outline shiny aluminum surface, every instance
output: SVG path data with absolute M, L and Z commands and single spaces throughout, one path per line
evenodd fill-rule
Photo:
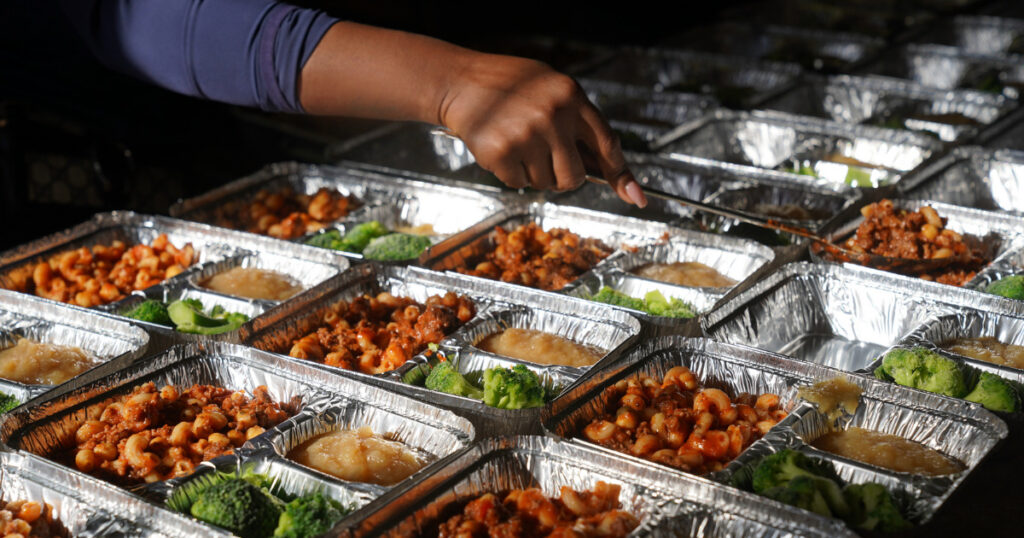
M 1009 150 L 990 150 L 977 147 L 957 148 L 908 179 L 901 187 L 907 198 L 931 200 L 980 209 L 1009 211 L 1024 216 L 1024 152 Z

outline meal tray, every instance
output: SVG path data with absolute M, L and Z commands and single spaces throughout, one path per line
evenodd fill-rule
M 1020 195 L 1024 190 L 1024 152 L 1009 150 L 990 150 L 976 147 L 957 148 L 906 180 L 901 187 L 907 198 L 933 200 L 956 205 L 988 210 L 1001 210 L 1024 216 L 1024 200 Z

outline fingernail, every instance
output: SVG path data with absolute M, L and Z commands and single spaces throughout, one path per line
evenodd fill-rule
M 648 202 L 640 186 L 635 182 L 629 182 L 625 187 L 626 192 L 636 205 L 641 208 L 645 208 Z

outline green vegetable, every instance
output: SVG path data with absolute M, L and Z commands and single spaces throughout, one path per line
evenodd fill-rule
M 667 300 L 661 292 L 656 290 L 647 293 L 643 299 L 635 298 L 604 285 L 595 295 L 589 297 L 590 300 L 646 312 L 656 316 L 679 318 L 691 318 L 696 316 L 696 310 L 692 305 L 674 297 Z
M 990 410 L 1012 413 L 1020 410 L 1020 398 L 1013 386 L 1001 377 L 987 372 L 981 372 L 978 383 L 973 390 L 964 397 L 965 400 L 978 403 Z
M 807 164 L 802 164 L 797 167 L 786 167 L 782 170 L 789 173 L 808 176 L 813 177 L 818 177 L 818 175 L 814 168 Z
M 146 300 L 131 310 L 123 314 L 124 316 L 141 321 L 173 327 L 174 324 L 171 319 L 168 312 L 168 307 L 163 302 L 156 300 Z
M 891 380 L 900 385 L 958 398 L 963 397 L 968 391 L 964 372 L 955 361 L 941 356 L 935 352 L 921 347 L 910 349 L 895 349 L 886 354 L 881 365 L 875 373 L 876 377 Z
M 322 248 L 337 250 L 344 250 L 338 247 L 342 240 L 341 232 L 335 229 L 330 229 L 323 233 L 314 236 L 307 240 L 305 244 Z
M 596 294 L 588 297 L 589 300 L 623 307 L 643 311 L 645 306 L 643 299 L 633 297 L 607 286 L 603 286 Z
M 832 511 L 822 492 L 822 481 L 831 482 L 826 479 L 807 476 L 797 476 L 789 481 L 785 486 L 777 486 L 764 491 L 762 495 L 772 499 L 828 517 L 832 517 Z
M 484 383 L 484 391 L 483 402 L 489 406 L 505 409 L 517 409 L 543 406 L 545 402 L 545 391 L 537 374 L 522 365 L 516 365 L 511 368 L 496 367 L 484 371 L 483 375 Z
M 190 508 L 191 515 L 203 521 L 226 529 L 244 538 L 261 538 L 271 535 L 277 526 L 283 507 L 283 503 L 263 489 L 242 478 L 234 478 L 213 485 L 202 491 Z
M 904 519 L 887 488 L 880 484 L 874 483 L 848 485 L 843 492 L 848 504 L 851 508 L 851 514 L 846 521 L 859 528 L 870 531 L 895 532 L 906 530 L 912 525 Z
M 330 529 L 347 514 L 352 511 L 338 502 L 318 492 L 300 497 L 288 503 L 280 515 L 276 528 L 273 533 L 273 538 L 310 538 L 321 535 Z
M 805 477 L 813 482 L 814 488 L 823 499 L 829 510 L 829 515 L 844 517 L 849 513 L 849 508 L 844 498 L 840 486 L 841 482 L 830 462 L 809 457 L 798 451 L 786 449 L 765 457 L 754 471 L 752 485 L 756 493 L 764 494 L 770 490 L 778 494 L 777 488 L 784 488 L 797 477 Z M 805 490 L 807 486 L 802 486 L 793 492 L 806 501 L 810 501 Z
M 425 236 L 401 233 L 395 233 L 373 239 L 362 252 L 363 256 L 367 259 L 385 261 L 397 261 L 415 258 L 432 244 L 430 238 Z
M 1011 275 L 991 283 L 985 288 L 985 292 L 1016 300 L 1024 300 L 1024 275 Z
M 429 389 L 465 397 L 480 400 L 484 399 L 484 392 L 467 381 L 464 376 L 457 371 L 449 361 L 442 361 L 432 368 L 425 381 L 425 386 Z
M 0 414 L 6 413 L 17 407 L 20 403 L 18 399 L 11 395 L 4 393 L 0 392 Z
M 237 329 L 250 319 L 243 313 L 229 312 L 219 305 L 212 308 L 209 313 L 204 313 L 202 303 L 195 299 L 185 299 L 171 303 L 167 308 L 171 320 L 179 332 L 208 335 L 214 335 L 232 331 Z
M 871 172 L 862 168 L 850 166 L 847 171 L 845 182 L 852 186 L 863 188 L 871 188 L 874 184 L 871 178 Z

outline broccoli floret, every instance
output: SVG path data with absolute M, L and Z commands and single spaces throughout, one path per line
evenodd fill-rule
M 335 229 L 331 229 L 314 236 L 307 240 L 305 244 L 327 249 L 340 250 L 338 246 L 342 240 L 341 232 Z
M 958 398 L 963 397 L 967 392 L 965 375 L 956 362 L 923 347 L 916 347 L 912 349 L 894 349 L 886 354 L 880 367 L 883 372 L 876 372 L 876 376 L 893 381 L 897 384 Z
M 696 316 L 696 311 L 693 305 L 685 302 L 680 299 L 673 297 L 667 300 L 660 291 L 654 290 L 646 294 L 644 298 L 645 307 L 645 311 L 653 315 L 657 316 L 677 318 L 692 318 Z
M 816 481 L 816 488 L 827 504 L 832 515 L 843 517 L 850 511 L 843 497 L 840 486 L 841 482 L 830 462 L 809 457 L 798 451 L 786 449 L 765 457 L 754 471 L 752 484 L 755 492 L 762 494 L 774 488 L 784 487 L 796 477 L 808 477 Z
M 984 289 L 988 293 L 993 294 L 1012 299 L 1020 300 L 1024 300 L 1024 275 L 1011 275 L 991 283 Z
M 244 538 L 261 538 L 271 535 L 277 526 L 284 504 L 264 490 L 241 478 L 233 478 L 206 488 L 198 497 L 190 508 L 191 515 L 203 521 L 226 529 Z
M 419 235 L 400 233 L 393 233 L 372 240 L 362 252 L 363 256 L 368 259 L 383 261 L 396 261 L 412 259 L 417 257 L 432 244 L 429 237 Z
M 13 396 L 5 393 L 0 392 L 0 414 L 6 413 L 10 411 L 16 407 L 20 404 L 19 400 Z
M 537 374 L 522 365 L 516 365 L 511 368 L 496 367 L 484 371 L 483 375 L 484 383 L 484 403 L 493 407 L 505 409 L 517 409 L 543 406 L 545 402 L 545 391 Z
M 608 286 L 604 286 L 596 294 L 589 297 L 590 300 L 603 303 L 619 306 L 636 310 L 643 310 L 645 302 L 641 299 L 632 297 L 626 294 L 616 290 Z
M 124 313 L 124 316 L 141 321 L 167 326 L 172 326 L 174 325 L 168 313 L 168 306 L 159 300 L 146 300 L 134 308 Z
M 281 514 L 272 538 L 311 538 L 322 534 L 326 532 L 351 511 L 340 503 L 318 492 L 313 494 L 300 497 L 288 503 Z
M 430 372 L 425 381 L 425 386 L 429 389 L 474 399 L 478 400 L 482 400 L 484 396 L 484 392 L 471 384 L 448 361 L 444 361 L 438 363 Z
M 1010 413 L 1018 411 L 1020 407 L 1019 395 L 1012 385 L 999 376 L 986 372 L 981 372 L 978 383 L 973 390 L 964 397 L 965 400 L 981 404 L 989 410 L 1006 412 Z
M 784 486 L 777 486 L 764 491 L 762 495 L 780 502 L 819 514 L 826 517 L 832 517 L 832 512 L 827 501 L 821 491 L 821 478 L 806 476 L 797 476 L 791 480 Z
M 888 489 L 878 483 L 866 483 L 849 485 L 842 491 L 851 509 L 851 513 L 847 520 L 850 524 L 865 530 L 873 531 L 894 532 L 905 530 L 911 527 L 910 523 L 905 520 L 894 502 Z

